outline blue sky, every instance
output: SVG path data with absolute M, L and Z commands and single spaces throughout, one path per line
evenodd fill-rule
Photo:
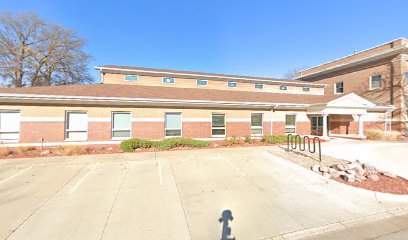
M 371 0 L 337 1 L 272 1 L 208 0 L 204 1 L 186 0 L 106 1 L 68 0 L 0 0 L 0 10 L 15 13 L 30 11 L 36 12 L 43 18 L 74 29 L 88 41 L 86 49 L 93 57 L 90 67 L 109 64 L 198 71 L 219 73 L 275 77 L 282 77 L 287 70 L 296 67 L 317 65 L 350 54 L 355 50 L 363 50 L 400 37 L 408 37 L 407 18 L 408 1 L 375 1 Z M 96 78 L 97 71 L 91 70 Z

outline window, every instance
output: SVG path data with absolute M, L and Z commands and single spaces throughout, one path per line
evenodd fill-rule
M 340 94 L 344 93 L 344 83 L 342 82 L 339 82 L 335 83 L 335 92 L 336 94 Z
M 131 136 L 131 113 L 129 112 L 113 112 L 112 115 L 112 137 L 113 139 L 117 139 L 130 138 Z
M 374 76 L 370 76 L 370 89 L 379 89 L 383 86 L 382 85 L 381 75 L 376 75 Z
M 126 81 L 138 81 L 138 76 L 136 75 L 125 75 L 124 78 Z
M 286 114 L 285 119 L 285 133 L 296 133 L 296 115 L 294 114 Z
M 405 75 L 405 85 L 408 86 L 408 72 L 406 72 Z
M 303 91 L 308 92 L 310 91 L 310 87 L 303 87 Z
M 280 88 L 280 90 L 287 90 L 287 86 L 285 85 L 281 85 Z
M 263 84 L 255 84 L 255 89 L 263 89 Z
M 208 85 L 208 81 L 206 80 L 197 80 L 196 83 L 198 86 L 207 86 Z
M 87 140 L 88 121 L 87 116 L 87 112 L 66 112 L 65 127 L 65 139 L 71 141 L 76 140 L 83 141 Z
M 0 141 L 17 140 L 19 139 L 20 125 L 20 118 L 19 120 L 20 113 L 17 111 L 0 111 Z
M 216 136 L 218 136 L 222 137 L 226 135 L 225 120 L 225 114 L 213 114 L 212 117 L 212 136 L 218 137 Z
M 251 114 L 251 135 L 254 136 L 259 136 L 263 135 L 263 114 L 259 113 L 255 113 Z
M 235 82 L 228 82 L 228 87 L 232 88 L 236 88 L 237 87 L 237 83 Z
M 166 84 L 174 84 L 175 83 L 175 79 L 172 77 L 163 77 L 162 80 L 163 83 Z
M 182 133 L 182 118 L 181 113 L 166 113 L 165 116 L 165 137 L 181 137 Z

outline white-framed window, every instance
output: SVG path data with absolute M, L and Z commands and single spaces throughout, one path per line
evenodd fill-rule
M 289 134 L 290 133 L 296 133 L 296 114 L 286 114 L 285 117 L 285 133 Z
M 65 124 L 65 140 L 72 141 L 86 141 L 88 137 L 88 116 L 87 112 L 81 111 L 66 111 Z
M 405 86 L 408 86 L 408 72 L 405 72 Z
M 19 111 L 9 110 L 0 110 L 0 141 L 17 141 L 19 140 L 20 130 L 20 113 Z
M 287 86 L 285 85 L 281 85 L 280 88 L 280 90 L 287 90 Z
M 163 77 L 162 79 L 162 83 L 165 84 L 174 84 L 175 82 L 175 78 L 173 77 Z
M 310 91 L 310 87 L 303 87 L 303 91 L 308 92 Z
M 131 113 L 129 112 L 112 112 L 111 120 L 112 122 L 112 139 L 126 139 L 131 137 Z
M 336 82 L 334 88 L 335 86 L 335 94 L 340 94 L 344 93 L 344 82 Z
M 197 81 L 196 79 L 196 84 L 199 86 L 207 86 L 208 84 L 208 80 L 198 79 Z
M 180 113 L 165 113 L 165 137 L 181 137 L 182 135 L 182 114 Z
M 225 114 L 212 114 L 212 136 L 215 137 L 225 137 L 226 135 L 226 129 L 225 118 Z
M 255 84 L 254 85 L 255 89 L 263 89 L 264 85 L 263 87 L 263 84 L 257 83 Z
M 139 79 L 138 75 L 125 75 L 124 78 L 125 81 L 138 81 Z
M 252 113 L 251 116 L 251 135 L 254 136 L 262 136 L 263 134 L 263 114 L 261 113 Z
M 228 87 L 231 88 L 236 88 L 237 86 L 237 82 L 228 82 Z
M 382 87 L 382 79 L 380 73 L 379 75 L 371 76 L 370 77 L 370 88 L 371 90 L 376 89 L 381 89 Z

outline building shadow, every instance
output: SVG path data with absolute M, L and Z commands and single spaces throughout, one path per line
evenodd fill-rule
M 221 240 L 235 240 L 235 237 L 232 236 L 232 230 L 230 226 L 229 227 L 229 222 L 234 220 L 233 219 L 232 212 L 229 210 L 224 210 L 222 213 L 222 214 L 218 221 L 222 224 L 222 229 Z

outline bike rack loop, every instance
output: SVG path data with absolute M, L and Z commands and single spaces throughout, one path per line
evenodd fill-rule
M 308 151 L 311 153 L 316 153 L 316 142 L 318 146 L 319 159 L 320 163 L 322 161 L 321 156 L 321 143 L 320 138 L 316 137 L 313 138 L 313 151 L 311 148 L 311 140 L 309 136 L 304 136 L 302 142 L 302 138 L 300 135 L 296 135 L 288 134 L 287 137 L 287 151 L 289 151 L 292 149 L 297 149 L 298 143 L 299 145 L 299 150 L 301 151 L 305 151 L 306 149 L 306 141 L 308 145 Z

